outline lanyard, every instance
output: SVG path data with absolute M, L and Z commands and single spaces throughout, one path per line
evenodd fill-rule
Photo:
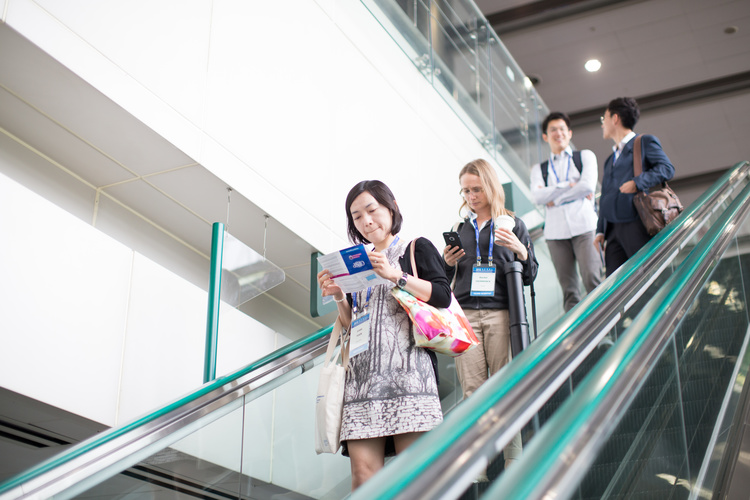
M 355 315 L 358 311 L 357 303 L 357 299 L 358 293 L 354 293 L 353 295 L 352 293 L 352 303 L 353 301 L 352 309 Z M 366 301 L 362 308 L 365 310 L 368 307 L 371 295 L 372 288 L 368 286 L 367 291 Z
M 366 300 L 362 308 L 364 311 L 368 307 L 369 303 L 371 297 L 372 287 L 368 287 L 367 290 Z M 357 299 L 358 293 L 354 293 L 352 296 L 352 308 L 355 315 L 358 311 L 357 304 Z M 396 244 L 400 238 L 397 235 L 388 248 L 389 248 Z
M 488 261 L 489 265 L 493 265 L 493 256 L 494 234 L 494 220 L 490 218 L 490 239 L 488 255 Z M 481 258 L 479 246 L 479 229 L 476 217 L 472 221 L 475 229 L 476 245 L 476 253 L 477 265 L 481 265 Z
M 560 182 L 560 179 L 555 170 L 553 159 L 553 155 L 550 155 L 550 159 L 549 163 L 552 168 L 552 171 L 555 176 L 558 183 Z M 566 155 L 568 160 L 567 165 L 566 176 L 565 181 L 569 181 L 569 176 L 571 159 L 570 155 Z

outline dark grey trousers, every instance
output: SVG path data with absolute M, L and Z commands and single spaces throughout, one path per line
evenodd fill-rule
M 581 300 L 581 282 L 579 278 L 579 270 L 586 291 L 590 293 L 602 280 L 602 263 L 601 258 L 593 244 L 595 232 L 591 231 L 574 237 L 570 239 L 556 240 L 547 240 L 549 251 L 563 292 L 564 310 L 567 312 Z

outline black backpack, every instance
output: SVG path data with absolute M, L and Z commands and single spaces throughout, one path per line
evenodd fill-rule
M 573 163 L 580 173 L 582 173 L 581 151 L 573 151 L 572 155 Z M 549 159 L 540 164 L 541 171 L 543 178 L 545 186 L 548 186 L 548 169 Z

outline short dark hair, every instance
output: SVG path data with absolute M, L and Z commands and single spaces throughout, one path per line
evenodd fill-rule
M 365 243 L 371 243 L 356 229 L 350 209 L 355 199 L 364 192 L 370 193 L 379 204 L 387 208 L 391 212 L 392 223 L 391 234 L 394 235 L 400 231 L 403 219 L 392 192 L 382 181 L 376 180 L 366 180 L 358 183 L 350 190 L 346 198 L 345 208 L 347 219 L 347 228 L 350 241 L 356 244 Z
M 548 126 L 551 121 L 556 120 L 562 119 L 565 123 L 568 129 L 572 128 L 569 116 L 563 112 L 559 112 L 555 111 L 550 113 L 544 120 L 542 124 L 542 132 L 546 135 Z
M 619 97 L 610 101 L 607 108 L 611 115 L 618 115 L 623 126 L 627 129 L 633 130 L 638 121 L 640 116 L 639 106 L 634 98 L 626 97 Z

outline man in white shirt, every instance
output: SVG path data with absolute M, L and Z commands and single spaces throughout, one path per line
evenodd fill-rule
M 564 296 L 564 310 L 568 311 L 581 300 L 580 282 L 576 266 L 577 261 L 586 291 L 590 293 L 601 281 L 602 261 L 593 245 L 598 218 L 593 201 L 598 175 L 597 159 L 591 150 L 573 151 L 569 145 L 572 135 L 569 118 L 565 113 L 553 112 L 546 117 L 542 125 L 543 138 L 550 146 L 551 154 L 549 160 L 531 167 L 530 188 L 534 203 L 545 206 L 546 212 L 544 233 L 550 253 Z

